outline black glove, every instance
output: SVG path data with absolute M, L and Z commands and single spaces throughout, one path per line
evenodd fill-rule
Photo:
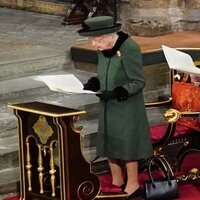
M 106 102 L 110 99 L 112 99 L 116 98 L 116 95 L 114 91 L 109 91 L 105 90 L 100 93 L 96 94 L 96 96 L 97 96 L 101 99 Z
M 98 91 L 100 88 L 100 83 L 97 77 L 91 77 L 86 84 L 83 84 L 84 87 L 83 90 L 90 90 L 94 92 Z
M 114 90 L 110 91 L 105 90 L 101 92 L 103 93 L 97 94 L 95 95 L 98 96 L 98 97 L 106 102 L 111 99 L 115 99 L 115 98 L 119 101 L 123 101 L 127 99 L 128 99 L 129 95 L 128 91 L 124 88 L 122 86 L 118 86 L 120 87 L 116 87 Z
M 114 91 L 116 95 L 117 100 L 119 101 L 123 101 L 127 99 L 128 99 L 129 95 L 128 91 L 123 87 L 121 86 L 119 86 L 115 88 Z

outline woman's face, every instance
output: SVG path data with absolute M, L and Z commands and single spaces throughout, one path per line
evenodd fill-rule
M 192 74 L 190 75 L 191 79 L 191 82 L 198 83 L 200 83 L 200 75 L 196 75 Z M 194 62 L 195 66 L 200 69 L 200 60 L 198 60 Z
M 198 83 L 200 83 L 200 75 L 190 75 L 191 77 L 191 82 Z
M 110 49 L 113 47 L 112 40 L 113 36 L 111 35 L 100 35 L 102 36 L 97 36 L 89 37 L 89 42 L 90 42 L 92 46 L 101 51 L 105 50 Z

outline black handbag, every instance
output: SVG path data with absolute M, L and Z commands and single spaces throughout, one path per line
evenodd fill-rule
M 163 158 L 161 157 L 151 157 L 148 163 L 148 172 L 150 180 L 146 180 L 144 184 L 145 194 L 145 200 L 166 200 L 177 199 L 179 196 L 178 187 L 177 182 L 170 167 L 169 166 L 168 162 Z M 158 164 L 159 169 L 163 172 L 164 177 L 163 178 L 158 180 L 159 179 L 154 180 L 152 176 L 152 165 Z

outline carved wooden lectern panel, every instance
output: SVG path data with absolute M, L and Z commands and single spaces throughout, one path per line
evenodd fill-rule
M 9 105 L 9 107 L 13 108 L 18 121 L 19 137 L 19 142 L 20 148 L 19 147 L 21 177 L 20 186 L 21 192 L 21 200 L 43 200 L 47 199 L 62 200 L 76 200 L 81 199 L 86 200 L 95 199 L 99 191 L 100 184 L 97 176 L 90 171 L 90 164 L 86 162 L 82 155 L 80 145 L 80 127 L 74 127 L 78 117 L 86 112 L 38 102 L 32 102 L 28 103 Z

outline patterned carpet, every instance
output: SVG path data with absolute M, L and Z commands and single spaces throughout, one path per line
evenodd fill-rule
M 182 184 L 180 185 L 179 186 L 180 198 L 178 199 L 183 200 L 200 200 L 200 184 Z M 19 196 L 13 196 L 11 197 L 6 198 L 3 200 L 19 200 Z
M 179 189 L 179 193 L 180 197 L 178 198 L 181 200 L 200 200 L 200 180 L 194 180 L 196 181 L 192 181 L 181 183 L 178 184 Z M 181 168 L 181 172 L 179 172 L 179 173 L 187 171 L 192 168 L 195 167 L 200 168 L 200 154 L 198 153 L 193 153 L 185 158 Z M 112 179 L 110 174 L 104 174 L 100 176 L 99 175 L 99 179 L 101 184 L 101 191 L 105 190 L 106 189 L 112 189 L 111 186 Z M 144 184 L 144 180 L 147 180 L 148 178 L 148 174 L 145 172 L 139 174 L 139 179 L 141 186 Z M 19 196 L 14 195 L 16 196 L 12 196 L 2 199 L 5 200 L 19 200 Z M 159 170 L 156 169 L 153 174 L 153 177 L 156 178 L 162 176 Z M 115 187 L 113 191 L 117 191 Z

